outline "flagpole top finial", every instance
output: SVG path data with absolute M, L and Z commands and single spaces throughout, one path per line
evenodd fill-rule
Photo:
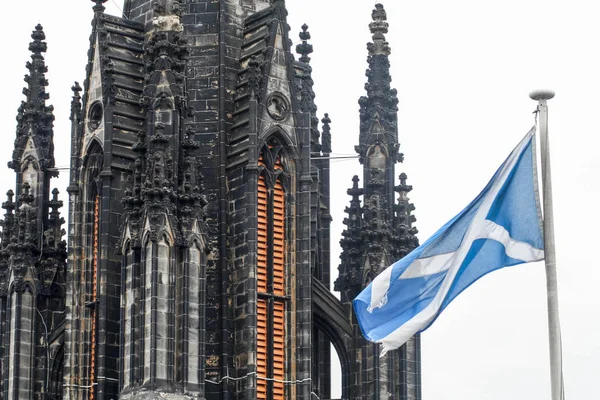
M 555 96 L 555 92 L 551 90 L 539 89 L 538 90 L 534 90 L 530 92 L 529 97 L 532 99 L 537 101 L 542 100 L 547 100 L 551 99 Z

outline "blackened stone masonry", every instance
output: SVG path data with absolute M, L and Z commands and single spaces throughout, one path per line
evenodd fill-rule
M 382 269 L 418 245 L 406 175 L 395 185 L 395 165 L 402 160 L 398 140 L 396 91 L 391 88 L 387 17 L 382 5 L 376 4 L 370 25 L 373 41 L 368 44 L 367 94 L 360 99 L 360 135 L 356 149 L 363 167 L 362 188 L 358 176 L 353 178 L 335 290 L 340 292 L 340 301 L 330 291 L 331 226 L 330 159 L 332 152 L 332 118 L 317 111 L 310 58 L 313 49 L 308 25 L 299 28 L 299 43 L 293 50 L 284 0 L 125 0 L 123 17 L 105 15 L 104 0 L 92 0 L 92 26 L 85 81 L 72 87 L 68 254 L 57 190 L 50 192 L 50 179 L 57 176 L 53 153 L 53 107 L 46 105 L 45 35 L 40 25 L 33 30 L 24 100 L 18 110 L 15 149 L 9 165 L 16 174 L 15 190 L 8 191 L 0 241 L 0 397 L 7 399 L 191 399 L 230 400 L 331 399 L 331 344 L 342 364 L 342 399 L 420 399 L 420 343 L 418 335 L 401 349 L 380 357 L 378 346 L 363 339 L 352 312 L 351 301 Z
M 45 89 L 48 83 L 45 77 L 47 70 L 43 55 L 47 48 L 43 28 L 38 24 L 31 36 L 33 40 L 29 46 L 31 61 L 27 63 L 28 73 L 25 77 L 26 86 L 23 90 L 26 99 L 22 102 L 17 115 L 17 130 L 12 160 L 8 165 L 16 174 L 16 191 L 9 190 L 2 206 L 6 212 L 2 221 L 2 240 L 0 244 L 0 344 L 3 399 L 33 399 L 35 394 L 44 393 L 57 397 L 62 396 L 65 318 L 66 243 L 62 238 L 65 233 L 63 229 L 64 220 L 59 213 L 62 203 L 58 198 L 58 189 L 50 190 L 50 179 L 58 175 L 54 159 L 53 130 L 53 107 L 45 104 L 49 97 Z

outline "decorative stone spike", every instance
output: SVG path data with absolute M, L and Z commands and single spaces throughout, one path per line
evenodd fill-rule
M 43 55 L 47 48 L 44 32 L 42 26 L 38 24 L 31 36 L 33 40 L 28 47 L 31 52 L 31 61 L 26 63 L 27 68 L 29 72 L 24 79 L 27 84 L 23 91 L 27 99 L 22 102 L 18 110 L 17 121 L 17 131 L 12 160 L 8 166 L 19 173 L 21 157 L 31 135 L 39 156 L 39 164 L 42 169 L 54 167 L 53 144 L 53 134 L 52 130 L 54 118 L 52 106 L 47 106 L 46 101 L 49 97 L 45 89 L 48 84 L 45 74 L 47 70 Z
M 400 185 L 395 186 L 395 191 L 401 195 L 408 193 L 412 190 L 412 186 L 406 184 L 407 176 L 405 173 L 401 173 L 399 177 L 400 183 Z
M 331 130 L 330 126 L 331 120 L 329 117 L 328 113 L 324 113 L 324 117 L 321 121 L 323 125 L 322 126 L 322 139 L 321 150 L 323 154 L 330 154 L 332 150 L 331 141 L 332 140 L 331 135 Z
M 372 12 L 372 21 L 369 25 L 370 30 L 373 35 L 373 40 L 385 40 L 384 34 L 388 33 L 388 29 L 389 25 L 387 22 L 387 15 L 385 10 L 382 4 L 379 3 L 375 5 L 375 8 Z
M 80 120 L 81 118 L 82 105 L 81 102 L 81 97 L 80 93 L 82 89 L 78 82 L 74 82 L 74 84 L 71 89 L 73 93 L 71 104 L 71 109 L 70 120 L 72 121 L 75 119 Z
M 47 44 L 43 41 L 46 39 L 45 34 L 43 31 L 43 28 L 41 24 L 38 24 L 33 32 L 31 36 L 34 41 L 29 44 L 29 50 L 33 53 L 32 57 L 35 56 L 41 56 L 41 53 L 47 52 Z
M 13 233 L 14 221 L 14 212 L 16 205 L 13 200 L 14 194 L 13 190 L 9 190 L 6 194 L 8 199 L 2 203 L 2 207 L 6 212 L 0 226 L 2 226 L 2 240 L 0 243 L 0 251 L 5 250 L 9 243 L 10 243 L 10 239 Z
M 361 261 L 363 255 L 361 249 L 363 245 L 363 223 L 360 196 L 362 196 L 364 191 L 358 185 L 360 179 L 356 175 L 352 178 L 353 184 L 352 188 L 347 190 L 347 194 L 351 196 L 350 206 L 345 209 L 347 216 L 342 222 L 347 228 L 343 231 L 340 243 L 342 248 L 342 252 L 340 256 L 341 262 L 338 268 L 339 272 L 339 276 L 334 283 L 334 291 L 346 292 L 347 297 L 354 297 L 361 288 L 362 282 Z
M 385 142 L 393 162 L 401 162 L 402 156 L 398 152 L 399 147 L 397 133 L 397 91 L 390 86 L 391 82 L 389 55 L 391 51 L 389 45 L 385 39 L 384 33 L 387 33 L 388 27 L 385 10 L 381 4 L 377 4 L 372 14 L 373 20 L 369 26 L 373 35 L 373 42 L 367 45 L 369 54 L 368 58 L 369 68 L 366 72 L 367 80 L 365 87 L 367 94 L 359 99 L 361 124 L 360 129 L 360 145 L 356 149 L 361 158 L 361 162 L 364 161 L 365 154 L 373 140 Z
M 296 52 L 301 55 L 299 61 L 309 63 L 311 58 L 307 56 L 313 52 L 313 46 L 307 42 L 311 37 L 310 33 L 308 31 L 308 27 L 305 23 L 302 26 L 302 32 L 300 32 L 299 36 L 302 42 L 296 46 Z
M 396 258 L 399 259 L 405 256 L 411 251 L 419 245 L 417 236 L 418 230 L 413 225 L 417 218 L 412 213 L 415 208 L 413 204 L 409 202 L 408 193 L 413 190 L 412 186 L 407 184 L 407 176 L 404 172 L 399 175 L 400 185 L 395 186 L 395 190 L 399 195 L 398 202 L 395 206 L 395 218 L 393 240 L 393 253 Z

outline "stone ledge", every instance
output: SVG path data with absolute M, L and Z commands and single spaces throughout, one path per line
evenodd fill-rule
M 181 394 L 156 391 L 143 390 L 130 393 L 119 396 L 121 400 L 186 400 L 206 400 L 202 397 L 193 396 Z

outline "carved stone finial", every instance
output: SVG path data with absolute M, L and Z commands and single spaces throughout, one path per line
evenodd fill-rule
M 2 208 L 6 210 L 10 213 L 15 209 L 15 204 L 13 200 L 14 198 L 14 194 L 13 190 L 8 190 L 6 194 L 7 198 L 6 202 L 2 202 Z
M 368 46 L 369 54 L 374 55 L 389 55 L 391 51 L 388 43 L 385 39 L 385 35 L 388 31 L 389 24 L 387 22 L 387 16 L 382 4 L 376 4 L 375 8 L 372 13 L 372 22 L 368 25 L 372 34 L 373 43 L 369 43 Z
M 331 130 L 330 126 L 331 120 L 329 117 L 328 113 L 325 113 L 321 121 L 323 125 L 322 126 L 322 140 L 321 149 L 322 153 L 327 154 L 331 153 Z
M 297 53 L 301 55 L 299 61 L 309 63 L 311 59 L 307 56 L 313 52 L 313 46 L 307 42 L 311 37 L 310 33 L 308 31 L 308 27 L 305 23 L 302 26 L 302 32 L 300 32 L 299 36 L 303 43 L 297 45 L 296 48 Z
M 363 190 L 359 188 L 358 184 L 360 180 L 358 176 L 354 175 L 352 179 L 353 183 L 353 184 L 352 188 L 347 190 L 347 194 L 351 196 L 354 198 L 358 199 L 358 195 L 359 196 L 363 194 Z
M 71 104 L 71 112 L 70 119 L 73 121 L 76 117 L 79 121 L 81 114 L 81 97 L 80 93 L 82 89 L 78 82 L 74 82 L 74 84 L 71 89 L 73 93 Z
M 82 90 L 82 89 L 80 85 L 76 80 L 74 83 L 74 84 L 71 89 L 74 93 L 75 97 L 76 95 L 77 97 Z
M 97 13 L 103 13 L 105 9 L 105 8 L 103 4 L 107 2 L 109 0 L 90 0 L 95 4 L 93 8 L 93 11 Z
M 407 175 L 405 173 L 401 173 L 399 177 L 401 182 L 401 185 L 406 185 L 406 183 Z
M 38 24 L 35 28 L 31 35 L 32 41 L 29 46 L 29 50 L 33 53 L 32 58 L 35 56 L 41 56 L 41 52 L 42 53 L 47 51 L 47 45 L 44 41 L 46 38 L 42 25 Z
M 412 186 L 411 185 L 407 185 L 407 176 L 404 172 L 399 175 L 400 184 L 394 187 L 395 191 L 400 194 L 401 198 L 405 197 L 407 193 L 408 193 L 412 190 Z
M 372 21 L 369 26 L 371 31 L 375 37 L 383 39 L 383 34 L 387 33 L 389 25 L 386 21 L 387 21 L 387 15 L 383 5 L 379 3 L 375 5 L 375 9 L 372 12 Z

